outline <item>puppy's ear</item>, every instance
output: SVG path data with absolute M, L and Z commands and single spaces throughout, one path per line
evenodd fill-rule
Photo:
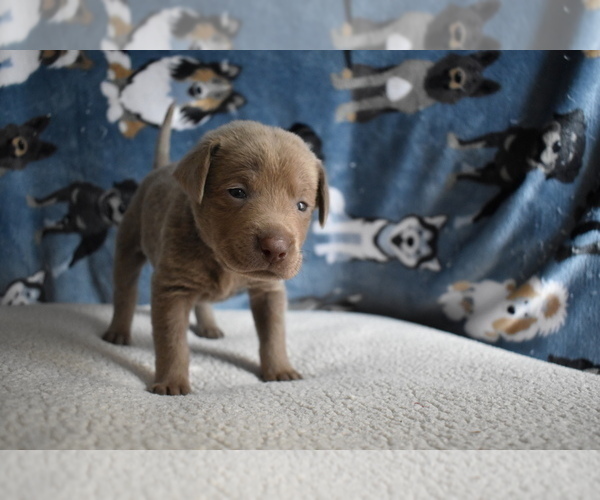
M 219 144 L 215 141 L 207 137 L 200 142 L 200 144 L 185 155 L 176 168 L 173 175 L 181 187 L 193 202 L 197 203 L 201 203 L 204 193 L 205 184 L 213 154 L 217 151 Z
M 324 227 L 327 217 L 329 209 L 329 189 L 325 170 L 321 161 L 319 161 L 318 164 L 319 173 L 318 180 L 317 203 L 319 211 L 319 222 L 322 228 Z

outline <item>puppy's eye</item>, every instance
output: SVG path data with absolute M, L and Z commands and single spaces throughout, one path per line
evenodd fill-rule
M 232 189 L 228 189 L 229 194 L 234 198 L 239 199 L 243 199 L 247 198 L 247 194 L 243 189 L 239 188 L 230 188 Z
M 308 206 L 305 202 L 299 202 L 297 205 L 298 210 L 302 212 L 304 212 L 307 210 Z
M 557 153 L 561 151 L 562 147 L 560 142 L 558 141 L 556 141 L 552 146 L 552 151 L 555 153 Z

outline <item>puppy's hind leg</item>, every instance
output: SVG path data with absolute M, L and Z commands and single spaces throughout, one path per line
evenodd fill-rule
M 111 324 L 103 337 L 105 341 L 120 345 L 129 345 L 131 341 L 131 325 L 137 302 L 137 283 L 142 269 L 147 259 L 139 247 L 136 229 L 129 227 L 126 217 L 122 223 L 117 236 L 113 281 L 113 299 L 114 309 Z
M 197 324 L 191 327 L 191 329 L 197 336 L 205 338 L 215 339 L 222 338 L 224 334 L 221 329 L 217 326 L 213 311 L 210 303 L 199 301 L 193 306 Z

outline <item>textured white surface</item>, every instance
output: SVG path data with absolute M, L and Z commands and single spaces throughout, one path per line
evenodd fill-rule
M 190 500 L 230 499 L 324 499 L 329 500 L 370 499 L 478 499 L 494 500 L 517 499 L 597 499 L 600 484 L 600 452 L 532 451 L 528 452 L 508 451 L 495 452 L 459 451 L 205 451 L 174 452 L 170 451 L 120 452 L 77 451 L 19 452 L 0 452 L 0 490 L 6 500 L 41 498 L 45 500 L 100 499 L 179 499 Z
M 0 308 L 0 449 L 556 449 L 600 449 L 600 377 L 530 359 L 466 339 L 400 321 L 366 315 L 324 312 L 291 312 L 288 316 L 288 343 L 292 362 L 306 379 L 297 382 L 263 383 L 258 379 L 257 341 L 249 311 L 219 311 L 216 316 L 227 337 L 220 340 L 199 339 L 190 333 L 192 394 L 184 397 L 160 397 L 146 391 L 152 380 L 154 361 L 148 310 L 140 309 L 135 318 L 132 347 L 113 346 L 99 339 L 110 319 L 111 307 L 82 305 L 45 305 Z

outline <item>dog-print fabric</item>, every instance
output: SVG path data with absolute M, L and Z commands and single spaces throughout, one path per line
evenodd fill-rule
M 116 230 L 140 181 L 150 172 L 159 126 L 170 103 L 175 103 L 171 148 L 172 160 L 179 159 L 208 131 L 236 119 L 250 119 L 292 130 L 307 142 L 326 167 L 330 189 L 330 215 L 323 229 L 315 220 L 304 247 L 302 272 L 286 284 L 292 308 L 362 311 L 415 321 L 545 360 L 585 360 L 593 366 L 600 365 L 600 345 L 596 328 L 600 321 L 600 165 L 598 103 L 600 99 L 600 59 L 583 52 L 504 51 L 495 48 L 463 51 L 166 51 L 106 50 L 55 51 L 5 51 L 0 73 L 0 298 L 7 307 L 42 301 L 108 303 L 112 300 L 112 269 Z M 143 31 L 143 22 L 131 14 L 126 34 L 110 34 L 117 47 L 124 47 Z M 143 270 L 138 303 L 150 303 L 150 270 Z M 246 296 L 239 296 L 217 306 L 223 308 L 248 307 Z M 501 8 L 483 24 L 483 34 L 490 37 Z M 202 22 L 226 22 L 201 8 Z M 131 7 L 133 2 L 107 2 L 115 9 Z M 359 18 L 359 1 L 353 0 L 353 12 Z M 246 25 L 240 23 L 235 37 L 240 37 Z
M 0 0 L 0 48 L 37 49 L 44 47 L 115 50 L 205 50 L 254 49 L 323 50 L 332 49 L 355 50 L 373 49 L 408 50 L 583 49 L 597 48 L 599 39 L 600 3 L 596 0 L 405 0 L 279 0 L 275 1 L 223 0 L 34 0 Z

